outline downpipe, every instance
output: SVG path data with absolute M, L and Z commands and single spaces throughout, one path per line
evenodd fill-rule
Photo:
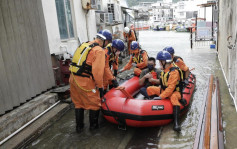
M 231 92 L 230 84 L 229 84 L 226 76 L 221 62 L 220 59 L 219 54 L 217 51 L 218 57 L 218 58 L 221 68 L 223 74 L 225 79 L 225 81 L 227 85 L 229 93 L 231 97 L 234 102 L 235 109 L 237 113 L 237 105 L 234 97 L 232 93 Z
M 2 145 L 18 133 L 31 124 L 43 115 L 53 108 L 60 103 L 60 100 L 54 104 L 47 109 L 43 112 L 30 121 L 28 122 L 17 130 L 10 135 L 0 142 L 0 147 Z

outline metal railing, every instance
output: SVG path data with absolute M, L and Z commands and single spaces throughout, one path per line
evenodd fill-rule
M 213 34 L 212 32 L 212 28 L 210 27 L 194 27 L 190 29 L 190 40 L 191 48 L 196 47 L 206 47 L 212 45 L 210 44 L 215 44 L 215 37 L 211 34 Z M 195 28 L 195 31 L 194 29 Z

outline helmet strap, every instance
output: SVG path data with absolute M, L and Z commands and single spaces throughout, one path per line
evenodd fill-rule
M 165 64 L 163 66 L 164 70 L 166 65 L 167 64 L 165 60 Z
M 165 67 L 166 63 L 167 65 L 166 60 L 164 64 L 163 64 L 162 60 L 161 63 L 164 71 Z
M 105 40 L 103 40 L 103 49 L 105 46 Z

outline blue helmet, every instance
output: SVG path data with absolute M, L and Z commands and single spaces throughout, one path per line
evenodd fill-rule
M 170 54 L 174 54 L 175 52 L 174 53 L 174 48 L 170 46 L 166 47 L 162 50 L 169 52 Z
M 116 39 L 112 41 L 112 46 L 116 48 L 117 50 L 122 51 L 123 51 L 125 46 L 123 41 L 119 39 Z
M 101 30 L 97 33 L 97 37 L 98 37 L 103 40 L 113 41 L 112 40 L 112 35 L 110 31 L 106 29 L 102 30 Z
M 139 48 L 139 45 L 137 41 L 132 41 L 130 48 L 131 46 L 131 50 L 135 50 Z
M 156 59 L 159 60 L 165 61 L 168 62 L 172 62 L 172 58 L 170 53 L 166 51 L 162 51 L 158 52 Z
M 98 33 L 98 34 L 102 34 L 103 29 L 102 31 L 101 29 Z

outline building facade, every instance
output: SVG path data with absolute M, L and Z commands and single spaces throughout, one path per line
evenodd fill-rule
M 227 2 L 225 1 L 219 1 L 219 3 L 217 3 L 219 10 L 219 14 L 218 35 L 218 53 L 219 59 L 223 69 L 223 73 L 225 74 L 227 85 L 232 96 L 233 102 L 233 104 L 237 110 L 237 81 L 237 70 L 236 66 L 237 66 L 236 54 L 237 48 L 236 49 L 237 39 L 237 28 L 236 24 L 237 20 L 236 18 L 237 14 L 236 7 L 237 3 L 235 0 L 231 0 Z
M 115 0 L 99 0 L 97 1 L 96 20 L 96 25 L 97 31 L 101 30 L 106 29 L 110 30 L 113 35 L 114 38 L 118 38 L 122 39 L 123 37 L 122 35 L 124 27 L 127 26 L 126 22 L 130 22 L 130 18 L 126 9 L 128 8 L 127 2 L 124 0 L 119 0 L 121 1 Z
M 7 111 L 12 109 L 29 100 L 39 94 L 55 86 L 55 70 L 59 67 L 56 59 L 66 59 L 70 58 L 81 43 L 94 40 L 99 29 L 110 29 L 114 34 L 118 27 L 122 35 L 127 11 L 127 5 L 126 0 L 57 0 L 22 0 L 21 2 L 17 0 L 0 0 L 0 26 L 1 30 L 0 35 L 0 64 L 1 68 L 0 77 L 0 95 L 1 97 L 0 114 L 4 114 Z M 112 14 L 108 16 L 104 15 L 104 20 L 109 21 L 98 27 L 97 22 L 97 15 L 99 10 Z M 91 7 L 88 9 L 82 4 L 87 4 L 88 1 Z M 113 23 L 109 22 L 111 18 Z M 118 38 L 122 38 L 121 34 Z

